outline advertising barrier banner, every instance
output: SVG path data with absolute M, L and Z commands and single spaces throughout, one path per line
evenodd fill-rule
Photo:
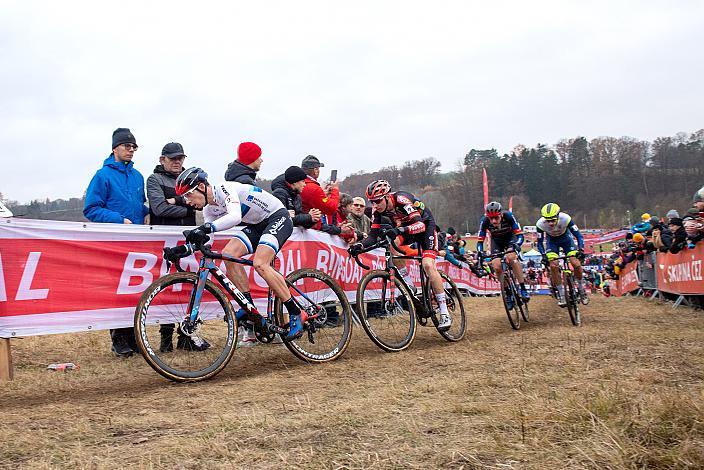
M 639 286 L 639 282 L 637 268 L 637 262 L 631 262 L 624 267 L 620 275 L 618 280 L 612 282 L 611 287 L 611 294 L 615 296 L 622 296 L 630 292 L 638 290 Z
M 704 243 L 698 243 L 694 249 L 686 249 L 676 254 L 666 253 L 658 253 L 656 269 L 657 277 L 657 287 L 660 291 L 677 294 L 700 295 L 704 295 L 704 282 L 702 266 L 704 259 Z
M 0 220 L 0 338 L 124 327 L 132 325 L 135 308 L 143 291 L 155 280 L 166 273 L 166 264 L 162 259 L 162 249 L 184 243 L 182 231 L 188 227 L 147 226 L 13 219 Z M 277 256 L 277 268 L 285 275 L 304 267 L 319 269 L 332 276 L 342 287 L 352 302 L 355 298 L 357 285 L 364 272 L 346 252 L 347 245 L 338 237 L 332 237 L 322 232 L 297 228 Z M 437 265 L 457 281 L 458 288 L 479 294 L 499 292 L 497 283 L 478 278 L 465 269 L 460 270 L 443 261 Z M 253 269 L 246 267 L 252 293 L 258 307 L 265 309 L 267 290 L 266 283 Z M 374 269 L 382 267 L 384 262 L 382 249 L 361 256 L 363 262 Z M 213 245 L 214 250 L 221 250 L 229 239 L 228 232 L 217 233 Z M 196 271 L 199 259 L 192 256 L 182 260 L 181 265 L 185 270 Z M 408 271 L 419 286 L 419 267 L 416 262 Z M 224 271 L 224 261 L 219 266 Z

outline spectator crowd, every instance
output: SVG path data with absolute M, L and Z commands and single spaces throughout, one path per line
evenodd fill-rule
M 620 242 L 613 247 L 613 252 L 604 265 L 605 272 L 613 279 L 618 279 L 623 268 L 629 263 L 635 260 L 643 260 L 648 253 L 657 252 L 677 254 L 686 250 L 694 249 L 704 238 L 704 186 L 694 194 L 691 207 L 686 210 L 683 215 L 674 209 L 667 212 L 666 216 L 662 218 L 646 213 L 642 214 L 640 222 L 633 225 L 627 235 L 625 240 Z

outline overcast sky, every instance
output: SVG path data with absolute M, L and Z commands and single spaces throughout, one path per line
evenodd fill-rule
M 647 140 L 704 127 L 704 2 L 698 1 L 463 1 L 457 2 L 365 1 L 347 2 L 298 0 L 281 2 L 25 1 L 0 2 L 0 143 L 5 171 L 0 190 L 6 198 L 26 202 L 36 198 L 80 197 L 111 148 L 111 134 L 116 127 L 131 127 L 140 147 L 133 161 L 146 178 L 151 173 L 165 142 L 182 142 L 188 156 L 186 166 L 198 165 L 220 180 L 240 141 L 256 141 L 264 149 L 261 177 L 272 178 L 310 153 L 324 161 L 323 179 L 336 167 L 342 177 L 353 172 L 433 156 L 447 172 L 472 148 L 496 148 L 503 154 L 518 144 L 554 143 L 565 137 L 630 136 Z

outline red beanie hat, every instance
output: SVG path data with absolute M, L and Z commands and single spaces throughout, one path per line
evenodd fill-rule
M 261 148 L 255 143 L 251 142 L 243 142 L 238 146 L 237 153 L 237 160 L 246 165 L 248 165 L 257 160 L 261 156 L 262 152 Z

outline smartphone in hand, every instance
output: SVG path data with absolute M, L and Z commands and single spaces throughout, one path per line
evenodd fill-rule
M 331 170 L 330 182 L 332 183 L 336 182 L 337 178 L 337 170 Z

